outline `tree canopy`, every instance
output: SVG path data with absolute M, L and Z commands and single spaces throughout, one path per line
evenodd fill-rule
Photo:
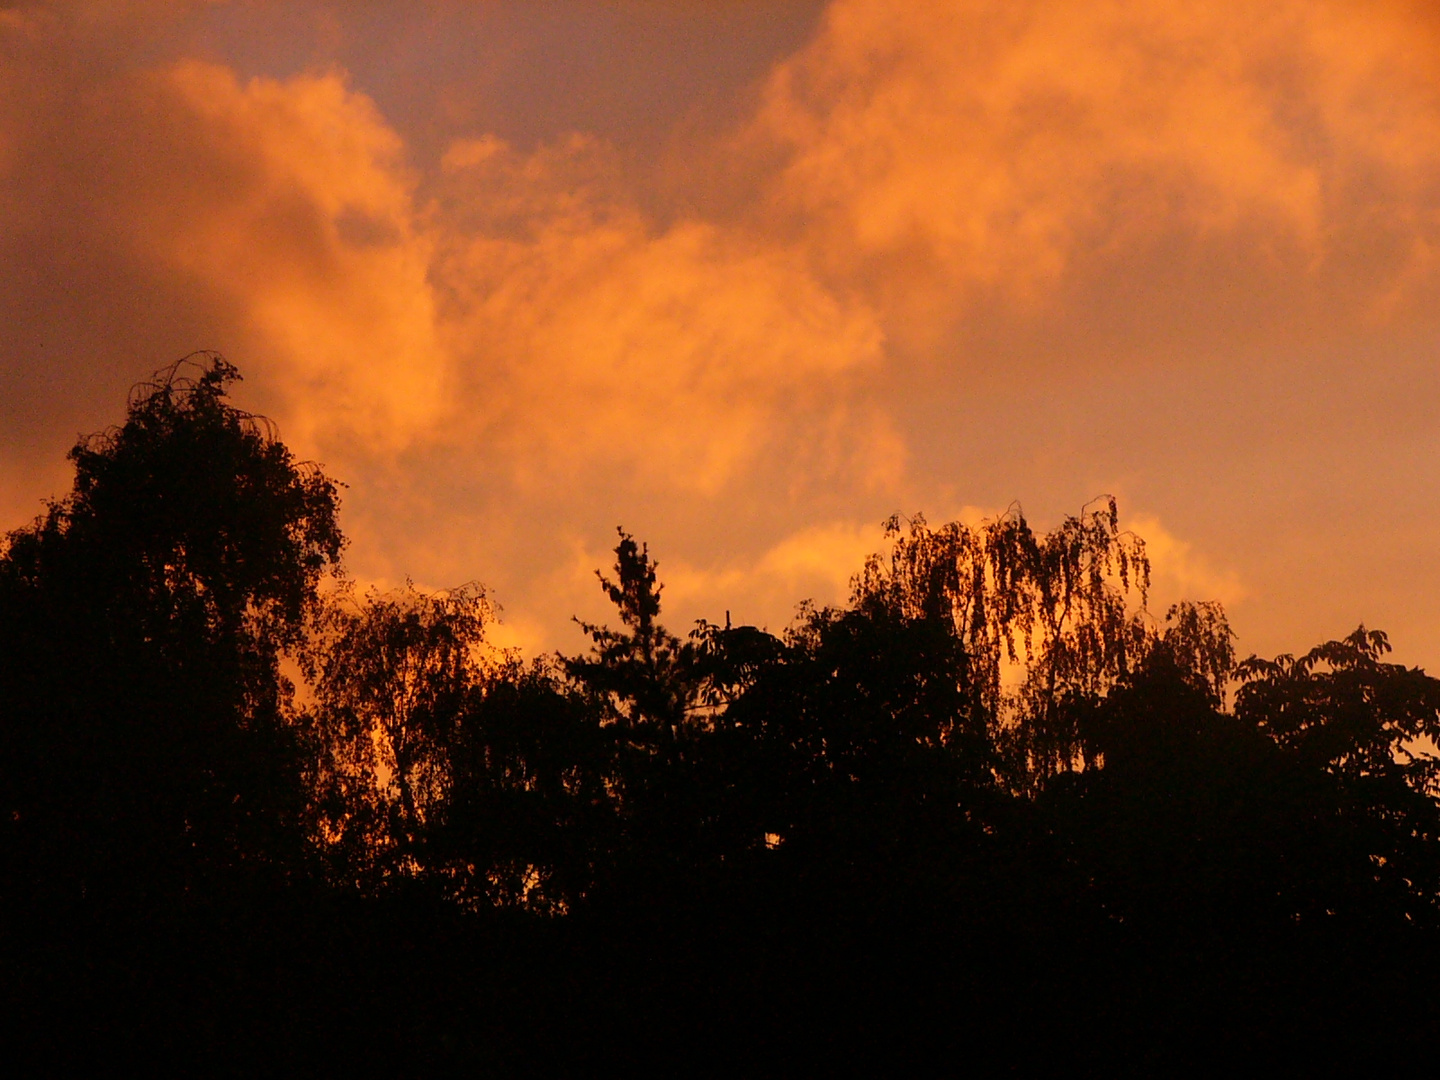
M 313 466 L 298 464 L 267 423 L 227 404 L 226 393 L 239 374 L 218 356 L 197 356 L 170 367 L 132 394 L 124 424 L 74 446 L 74 489 L 31 525 L 6 537 L 0 563 L 0 711 L 3 721 L 5 825 L 13 872 L 33 874 L 46 865 L 45 881 L 80 891 L 184 889 L 223 867 L 293 864 L 300 855 L 309 798 L 302 779 L 305 738 L 294 721 L 291 684 L 281 671 L 282 654 L 301 645 L 309 617 L 319 611 L 319 579 L 341 556 L 335 485 Z
M 499 612 L 483 589 L 363 591 L 342 579 L 337 485 L 227 397 L 239 373 L 210 353 L 166 369 L 132 395 L 123 423 L 74 447 L 74 489 L 0 547 L 0 814 L 4 956 L 38 1061 L 161 1053 L 191 1067 L 218 1050 L 239 1067 L 457 1067 L 572 1073 L 614 1065 L 723 1072 L 836 1063 L 886 1071 L 931 1060 L 1143 1072 L 1187 1070 L 1210 1058 L 1295 1065 L 1312 1049 L 1359 1065 L 1418 1055 L 1435 1033 L 1440 947 L 1440 679 L 1385 660 L 1389 640 L 1366 628 L 1300 655 L 1238 662 L 1223 608 L 1203 598 L 1151 615 L 1146 550 L 1107 497 L 1042 533 L 1017 508 L 981 524 L 891 520 L 885 549 L 858 568 L 847 603 L 802 606 L 785 629 L 701 622 L 682 637 L 662 624 L 661 571 L 646 546 L 621 530 L 611 573 L 598 575 L 619 624 L 583 625 L 588 651 L 526 659 L 486 640 Z M 48 1043 L 38 1034 L 61 1018 L 80 1035 Z

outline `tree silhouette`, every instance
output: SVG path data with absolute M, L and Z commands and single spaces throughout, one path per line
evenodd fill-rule
M 1142 539 L 1120 530 L 1114 497 L 1065 521 L 1053 532 L 1037 537 L 1018 507 L 977 527 L 954 521 L 934 530 L 918 515 L 903 533 L 898 517 L 888 521 L 889 554 L 872 556 L 856 583 L 856 604 L 882 605 L 903 616 L 949 619 L 959 645 L 969 659 L 969 677 L 977 708 L 988 716 L 996 744 L 1004 749 L 1012 783 L 1025 787 L 1084 763 L 1084 748 L 1076 717 L 1163 648 L 1182 666 L 1187 680 L 1220 699 L 1233 662 L 1232 634 L 1218 604 L 1176 604 L 1167 614 L 1165 629 L 1156 629 L 1145 607 L 1151 570 Z M 1019 686 L 1006 691 L 1006 664 L 1020 673 Z
M 598 853 L 604 849 L 608 756 L 597 718 L 573 693 L 567 693 L 552 662 L 530 663 L 486 645 L 485 628 L 495 616 L 482 591 L 474 586 L 428 595 L 408 586 L 396 593 L 336 596 L 329 606 L 310 656 L 316 699 L 312 715 L 323 749 L 317 794 L 323 809 L 322 829 L 334 871 L 341 880 L 364 882 L 372 891 L 398 879 L 427 880 L 467 906 L 496 905 L 548 911 L 566 909 L 590 886 Z
M 676 740 L 684 723 L 688 704 L 684 655 L 680 641 L 658 624 L 661 588 L 657 582 L 657 569 L 646 548 L 621 530 L 616 552 L 616 578 L 613 582 L 597 572 L 602 588 L 615 606 L 625 630 L 618 631 L 581 622 L 581 626 L 594 642 L 593 657 L 575 657 L 567 666 L 571 675 L 630 737 L 641 741 Z
M 470 587 L 430 596 L 410 587 L 391 595 L 371 594 L 359 605 L 347 593 L 330 602 L 322 620 L 324 631 L 310 654 L 317 701 L 314 714 L 325 750 L 323 787 L 328 813 L 324 828 L 352 862 L 381 873 L 413 870 L 426 828 L 436 808 L 445 800 L 449 783 L 447 757 L 456 726 L 481 675 L 478 655 L 491 614 L 482 591 Z
M 1328 780 L 1332 831 L 1350 843 L 1348 865 L 1358 884 L 1348 905 L 1371 903 L 1386 894 L 1407 919 L 1433 922 L 1440 913 L 1440 759 L 1435 748 L 1440 729 L 1440 681 L 1421 670 L 1381 661 L 1390 648 L 1386 635 L 1360 627 L 1345 639 L 1324 643 L 1298 658 L 1286 655 L 1267 661 L 1252 656 L 1237 667 L 1236 718 L 1255 726 L 1301 767 Z
M 1018 507 L 979 525 L 890 521 L 887 547 L 861 567 L 846 604 L 801 608 L 783 631 L 702 621 L 683 639 L 663 626 L 659 571 L 646 546 L 620 530 L 612 573 L 598 575 L 619 626 L 586 625 L 588 652 L 524 659 L 485 640 L 498 611 L 475 584 L 446 592 L 322 590 L 342 551 L 335 483 L 291 456 L 268 423 L 229 404 L 236 369 L 207 353 L 170 367 L 132 395 L 124 423 L 74 448 L 75 488 L 0 548 L 0 958 L 10 980 L 6 1004 L 32 1035 L 33 1061 L 112 1065 L 119 1045 L 192 1069 L 221 1055 L 240 1071 L 373 1069 L 569 1073 L 841 1067 L 879 1072 L 927 1066 L 1166 1073 L 1210 1063 L 1294 1071 L 1316 1058 L 1375 1071 L 1424 1060 L 1440 1029 L 1440 679 L 1386 660 L 1386 636 L 1364 629 L 1300 655 L 1235 662 L 1234 638 L 1218 603 L 1188 601 L 1152 617 L 1144 542 L 1121 529 L 1113 498 L 1036 533 Z M 291 659 L 310 683 L 300 696 L 283 673 Z M 42 1041 L 47 1024 L 83 1035 Z
M 227 404 L 226 390 L 239 374 L 217 355 L 182 360 L 133 393 L 124 425 L 80 442 L 70 454 L 76 473 L 72 495 L 52 503 L 36 524 L 8 536 L 0 562 L 0 604 L 5 822 L 16 872 L 81 890 L 193 888 L 210 871 L 294 862 L 304 833 L 303 737 L 291 720 L 291 687 L 280 671 L 281 655 L 300 643 L 322 573 L 339 562 L 336 487 L 313 466 L 297 465 L 266 423 Z

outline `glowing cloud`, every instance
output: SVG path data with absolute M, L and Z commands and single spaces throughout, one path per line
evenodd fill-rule
M 1169 604 L 1182 600 L 1217 600 L 1229 608 L 1245 600 L 1249 592 L 1236 571 L 1218 567 L 1192 544 L 1175 536 L 1154 515 L 1142 514 L 1129 515 L 1128 527 L 1144 539 L 1152 570 L 1152 610 L 1161 615 Z
M 779 210 L 805 220 L 804 230 L 832 268 L 873 278 L 899 275 L 899 290 L 996 290 L 1029 300 L 1085 259 L 1142 255 L 1148 246 L 1179 233 L 1204 241 L 1241 233 L 1255 258 L 1310 276 L 1358 257 L 1383 274 L 1371 297 L 1428 259 L 1437 237 L 1435 213 L 1415 213 L 1417 200 L 1435 208 L 1440 132 L 1436 42 L 1405 9 L 1322 2 L 1213 5 L 1124 0 L 1079 4 L 1048 0 L 906 4 L 882 0 L 836 0 L 815 43 L 779 67 L 769 84 L 755 133 L 785 148 L 788 158 L 772 191 Z
M 868 442 L 887 437 L 865 419 L 842 440 L 814 443 L 816 427 L 845 412 L 853 377 L 880 361 L 880 331 L 864 304 L 846 307 L 819 285 L 797 254 L 692 219 L 657 229 L 634 206 L 607 198 L 602 148 L 582 139 L 524 156 L 493 139 L 457 143 L 446 156 L 445 248 L 436 270 L 447 291 L 446 332 L 465 369 L 474 400 L 487 404 L 524 486 L 585 470 L 620 470 L 639 480 L 713 495 L 784 444 L 800 474 L 829 473 L 856 460 L 876 461 Z M 474 221 L 483 208 L 492 208 L 488 220 Z M 845 461 L 832 459 L 839 443 Z
M 556 642 L 594 596 L 592 571 L 617 520 L 652 542 L 670 582 L 668 619 L 721 614 L 777 625 L 801 596 L 838 601 L 889 512 L 1018 499 L 1052 519 L 1099 490 L 1123 490 L 1156 560 L 1157 590 L 1241 600 L 1263 582 L 1275 627 L 1323 602 L 1307 567 L 1274 554 L 1301 544 L 1316 562 L 1371 548 L 1360 522 L 1382 502 L 1415 508 L 1382 565 L 1413 568 L 1433 536 L 1433 349 L 1440 298 L 1440 24 L 1423 6 L 1284 0 L 1262 3 L 833 0 L 810 41 L 725 107 L 723 125 L 690 124 L 666 147 L 627 144 L 623 129 L 565 134 L 516 104 L 508 128 L 466 119 L 505 114 L 504 88 L 467 53 L 404 111 L 378 80 L 347 73 L 326 44 L 347 16 L 303 11 L 285 26 L 330 26 L 292 49 L 209 32 L 217 25 L 280 26 L 281 7 L 55 4 L 0 12 L 0 499 L 16 524 L 58 483 L 67 440 L 112 421 L 126 385 L 192 348 L 220 348 L 249 375 L 245 401 L 276 416 L 287 439 L 348 483 L 346 518 L 357 576 L 442 584 L 483 577 L 514 614 L 513 640 Z M 1375 459 L 1378 445 L 1406 467 L 1349 484 L 1356 505 L 1334 515 L 1317 462 Z M 457 23 L 439 9 L 414 17 L 395 11 L 413 49 Z M 1251 525 L 1282 492 L 1281 544 Z M 1209 522 L 1210 533 L 1175 537 L 1160 522 Z M 1373 379 L 1345 359 L 1372 355 Z
M 231 295 L 271 349 L 286 358 L 282 367 L 296 399 L 325 404 L 321 415 L 304 406 L 295 411 L 311 431 L 345 425 L 365 440 L 401 445 L 439 420 L 447 365 L 436 336 L 434 301 L 428 279 L 430 241 L 414 227 L 410 179 L 401 165 L 401 142 L 365 97 L 349 91 L 340 75 L 304 76 L 285 82 L 254 78 L 242 87 L 227 69 L 185 61 L 157 78 L 159 93 L 171 92 L 196 121 L 188 151 L 203 163 L 196 170 L 214 183 L 204 208 L 178 218 L 172 211 L 158 233 L 175 263 Z

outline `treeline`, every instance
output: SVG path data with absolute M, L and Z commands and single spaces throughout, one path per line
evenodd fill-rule
M 847 605 L 803 608 L 784 633 L 702 622 L 682 640 L 659 622 L 661 586 L 647 549 L 622 532 L 604 588 L 616 610 L 616 626 L 587 626 L 587 653 L 526 659 L 486 644 L 493 613 L 482 589 L 361 595 L 343 583 L 336 485 L 225 398 L 236 370 L 213 355 L 171 368 L 132 394 L 125 423 L 74 448 L 75 488 L 0 549 L 0 828 L 6 1009 L 28 1034 L 15 1045 L 36 1064 L 146 1058 L 214 1071 L 374 1067 L 570 1074 L 623 1065 L 701 1072 L 1003 1065 L 1113 1072 L 1177 1071 L 1217 1058 L 1278 1066 L 1316 1058 L 1370 1066 L 1423 1053 L 1437 1033 L 1440 885 L 1440 679 L 1385 661 L 1385 635 L 1363 629 L 1302 656 L 1239 662 L 1220 606 L 1193 602 L 1151 617 L 1144 541 L 1120 529 L 1112 499 L 1037 535 L 1017 510 L 979 526 L 892 521 L 888 548 L 860 569 Z

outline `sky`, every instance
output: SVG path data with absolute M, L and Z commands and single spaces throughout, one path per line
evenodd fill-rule
M 497 0 L 469 3 L 90 2 L 0 6 L 0 528 L 21 527 L 69 485 L 65 453 L 78 436 L 120 421 L 128 387 L 194 349 L 218 349 L 244 372 L 237 403 L 274 418 L 289 445 L 343 483 L 348 573 L 376 586 L 484 583 L 505 612 L 496 637 L 531 650 L 582 645 L 571 617 L 605 617 L 593 571 L 608 565 L 618 525 L 646 541 L 660 565 L 668 622 L 682 631 L 696 617 L 783 627 L 800 599 L 840 602 L 889 514 L 977 520 L 1016 503 L 1041 528 L 1110 493 L 1155 563 L 1153 608 L 1181 598 L 1222 600 L 1246 654 L 1301 650 L 1365 624 L 1389 631 L 1399 660 L 1440 667 L 1440 8 L 1421 2 L 1106 0 Z

